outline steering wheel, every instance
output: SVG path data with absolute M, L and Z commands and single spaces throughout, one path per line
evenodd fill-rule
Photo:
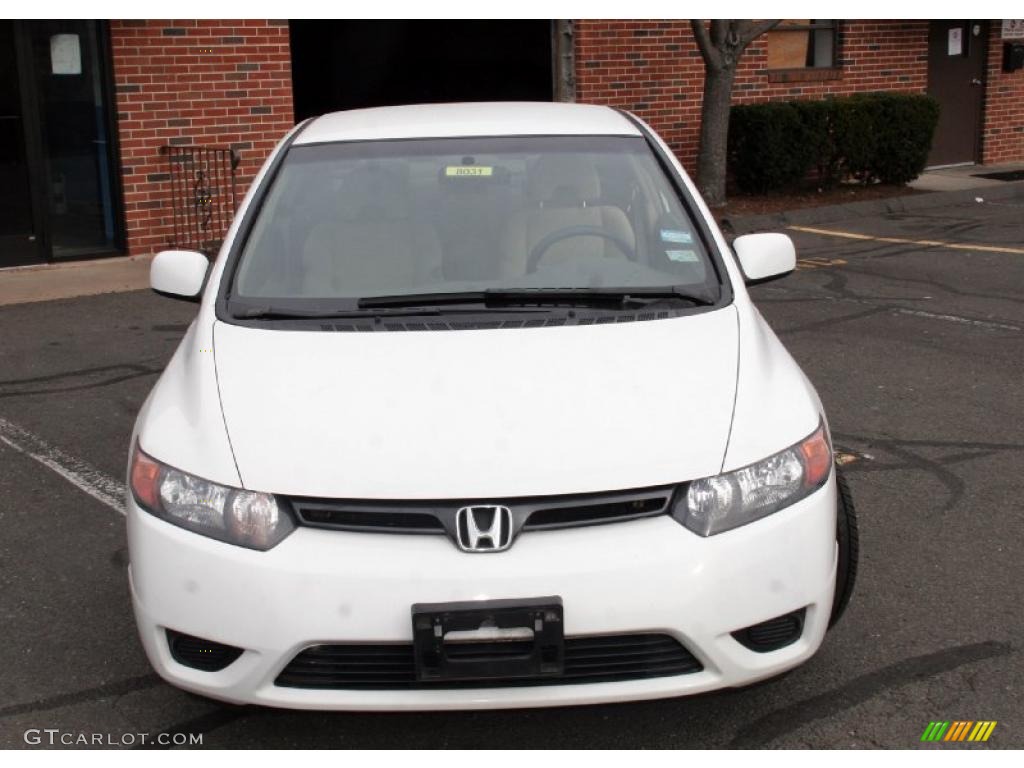
M 556 243 L 573 237 L 590 236 L 602 238 L 614 244 L 631 261 L 637 261 L 636 250 L 621 238 L 606 231 L 602 227 L 591 225 L 581 225 L 561 228 L 549 234 L 540 240 L 531 251 L 527 259 L 526 270 L 527 274 L 535 272 L 543 255 Z

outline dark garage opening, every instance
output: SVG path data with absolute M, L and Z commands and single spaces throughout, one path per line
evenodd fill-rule
M 417 20 L 361 21 L 298 20 L 290 22 L 295 120 L 338 110 L 409 103 L 432 103 L 456 101 L 551 101 L 553 91 L 552 64 L 552 22 L 544 20 L 463 21 L 423 21 Z

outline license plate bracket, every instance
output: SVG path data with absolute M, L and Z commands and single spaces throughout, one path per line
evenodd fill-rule
M 559 596 L 537 598 L 414 604 L 411 609 L 417 680 L 426 682 L 452 680 L 477 681 L 559 676 L 564 670 L 563 605 Z M 450 633 L 471 633 L 518 634 L 515 640 L 476 640 L 460 642 L 444 641 Z M 529 630 L 530 638 L 525 637 L 525 630 Z

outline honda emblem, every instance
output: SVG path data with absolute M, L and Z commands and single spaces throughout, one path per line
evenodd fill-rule
M 458 508 L 456 515 L 456 542 L 462 551 L 475 553 L 488 552 L 498 552 L 508 549 L 512 541 L 512 514 L 508 507 L 497 505 L 477 505 Z

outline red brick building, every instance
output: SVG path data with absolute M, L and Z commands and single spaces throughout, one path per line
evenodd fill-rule
M 239 199 L 273 145 L 299 119 L 326 111 L 392 103 L 471 100 L 560 99 L 609 104 L 636 112 L 664 136 L 688 168 L 696 157 L 704 67 L 688 21 L 294 22 L 267 20 L 172 20 L 0 22 L 0 117 L 0 142 L 7 156 L 0 163 L 0 266 L 116 253 L 147 254 L 182 238 L 182 231 L 207 226 L 213 233 L 230 219 L 230 150 L 236 154 L 235 191 Z M 734 89 L 735 103 L 884 90 L 934 94 L 944 108 L 931 159 L 933 165 L 1024 160 L 1024 70 L 1004 71 L 1004 46 L 1024 42 L 1024 24 L 991 20 L 958 22 L 836 20 L 789 20 L 748 47 Z M 190 146 L 223 150 L 220 165 L 192 159 Z
M 276 143 L 294 125 L 289 34 L 287 21 L 114 21 L 109 22 L 118 122 L 127 243 L 132 253 L 154 251 L 166 246 L 171 229 L 167 214 L 168 159 L 160 153 L 160 147 L 189 145 L 232 148 L 238 152 L 237 176 L 242 193 Z

